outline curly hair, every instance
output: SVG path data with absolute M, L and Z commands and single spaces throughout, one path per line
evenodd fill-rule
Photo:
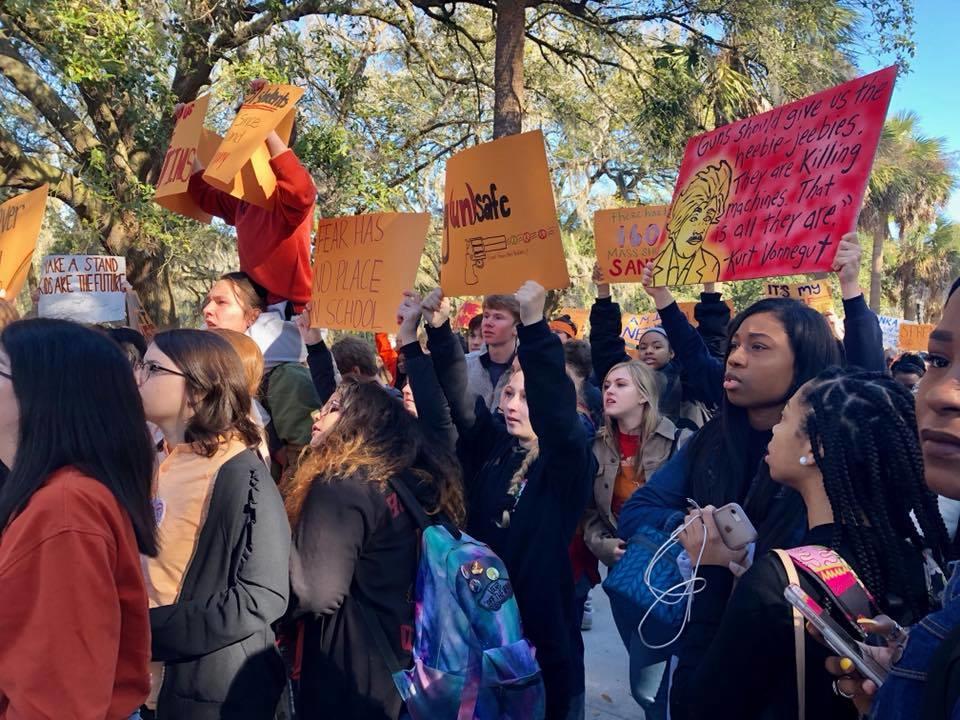
M 406 411 L 401 403 L 375 382 L 353 377 L 344 379 L 324 408 L 329 412 L 332 408 L 339 413 L 338 419 L 319 445 L 305 450 L 296 473 L 284 488 L 285 503 L 292 527 L 296 527 L 306 497 L 314 482 L 329 482 L 357 475 L 384 488 L 390 478 L 405 472 L 412 473 L 423 484 L 429 487 L 432 498 L 425 508 L 429 514 L 442 513 L 460 527 L 465 519 L 464 497 L 459 463 L 451 452 L 425 434 L 416 419 Z
M 928 548 L 942 568 L 950 556 L 950 541 L 933 493 L 925 486 L 922 454 L 918 438 L 913 394 L 888 376 L 877 372 L 846 372 L 832 368 L 815 377 L 804 392 L 803 402 L 807 409 L 806 430 L 835 517 L 833 549 L 848 543 L 854 549 L 858 574 L 874 595 L 882 600 L 889 591 L 903 592 L 905 604 L 917 619 L 928 611 L 928 599 L 924 591 L 916 592 L 907 581 L 908 550 L 911 545 L 918 553 Z M 880 539 L 882 553 L 868 540 L 868 531 Z M 910 515 L 915 515 L 920 533 Z

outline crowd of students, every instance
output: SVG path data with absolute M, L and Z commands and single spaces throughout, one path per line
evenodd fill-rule
M 529 717 L 584 718 L 584 628 L 590 590 L 625 558 L 639 532 L 676 533 L 696 588 L 678 640 L 656 647 L 639 631 L 643 607 L 614 605 L 614 619 L 630 660 L 624 671 L 644 718 L 821 718 L 947 718 L 960 713 L 960 585 L 950 566 L 958 553 L 937 498 L 960 498 L 960 280 L 954 284 L 926 356 L 904 354 L 888 368 L 878 322 L 856 284 L 861 255 L 855 236 L 844 237 L 834 262 L 845 306 L 841 340 L 822 315 L 795 300 L 760 300 L 734 316 L 713 287 L 704 288 L 693 328 L 667 289 L 646 286 L 663 323 L 642 335 L 634 358 L 624 350 L 620 312 L 607 284 L 598 281 L 587 343 L 569 316 L 546 321 L 544 288 L 528 281 L 512 295 L 489 295 L 462 337 L 450 327 L 450 303 L 439 290 L 398 298 L 396 348 L 345 334 L 330 346 L 307 320 L 313 184 L 294 154 L 273 134 L 268 141 L 279 187 L 274 211 L 253 208 L 204 184 L 198 166 L 189 187 L 199 205 L 237 227 L 241 268 L 212 284 L 203 312 L 204 328 L 166 330 L 147 340 L 130 329 L 104 330 L 59 320 L 14 318 L 5 305 L 0 346 L 0 720 L 56 718 L 265 719 L 276 717 L 390 719 L 409 717 L 391 664 L 412 665 L 422 521 L 406 500 L 486 545 L 502 560 L 543 683 L 543 710 Z M 879 688 L 810 633 L 801 637 L 783 589 L 793 581 L 826 608 L 890 674 Z M 757 530 L 750 547 L 728 548 L 714 511 L 736 502 Z M 824 552 L 843 592 L 796 559 Z

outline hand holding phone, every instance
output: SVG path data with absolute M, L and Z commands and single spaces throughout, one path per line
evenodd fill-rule
M 732 550 L 742 550 L 757 539 L 757 532 L 744 511 L 738 503 L 730 503 L 714 510 L 713 516 L 721 538 L 726 546 Z

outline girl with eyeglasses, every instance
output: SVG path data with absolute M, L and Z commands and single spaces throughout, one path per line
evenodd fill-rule
M 284 685 L 284 672 L 271 625 L 283 615 L 287 605 L 290 531 L 280 494 L 253 450 L 261 442 L 258 429 L 252 420 L 249 387 L 240 358 L 224 338 L 198 330 L 174 330 L 158 334 L 136 369 L 146 418 L 161 428 L 169 455 L 160 464 L 153 501 L 162 545 L 158 556 L 144 560 L 153 641 L 152 690 L 148 706 L 159 719 L 195 720 L 224 717 L 257 719 L 272 717 Z

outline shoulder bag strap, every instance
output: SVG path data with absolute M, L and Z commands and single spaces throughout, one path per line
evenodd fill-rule
M 798 714 L 799 720 L 805 720 L 805 648 L 804 625 L 803 617 L 799 611 L 791 606 L 794 629 L 795 658 L 797 686 Z M 786 573 L 789 584 L 799 585 L 799 577 L 793 562 L 789 555 L 783 550 L 775 549 L 774 551 L 782 564 Z

